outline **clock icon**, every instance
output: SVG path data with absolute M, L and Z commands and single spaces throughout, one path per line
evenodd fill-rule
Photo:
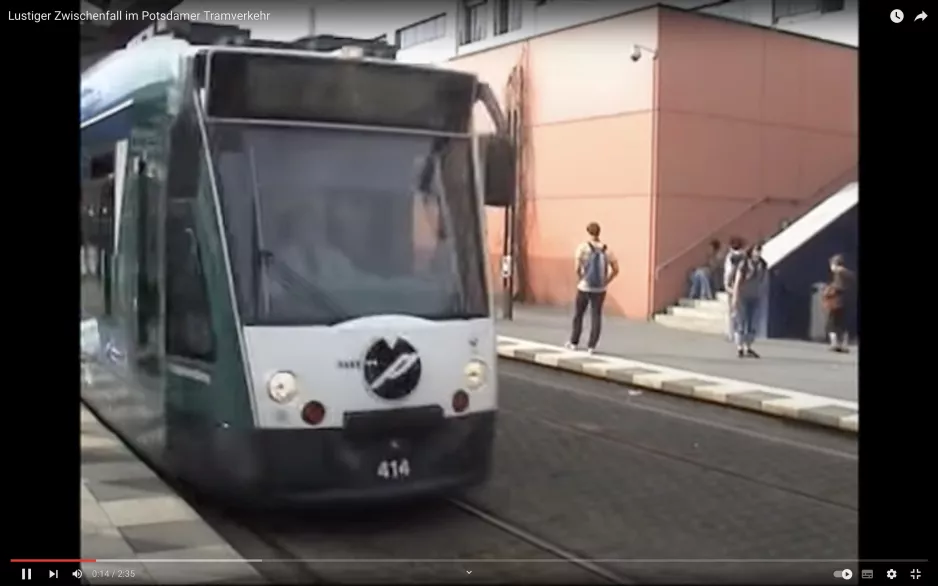
M 902 10 L 896 9 L 891 12 L 890 16 L 891 20 L 895 23 L 901 23 L 904 18 L 904 14 Z

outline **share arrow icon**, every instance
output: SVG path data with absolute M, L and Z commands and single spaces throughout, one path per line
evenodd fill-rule
M 927 14 L 923 11 L 915 17 L 914 21 L 924 20 L 927 18 Z

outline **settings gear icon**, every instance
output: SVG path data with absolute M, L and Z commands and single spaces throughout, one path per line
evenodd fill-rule
M 897 572 L 893 569 L 889 569 L 886 574 L 889 579 L 893 579 L 897 576 Z

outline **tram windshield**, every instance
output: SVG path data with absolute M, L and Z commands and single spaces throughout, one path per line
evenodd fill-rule
M 437 320 L 482 317 L 489 315 L 478 203 L 474 191 L 470 143 L 468 139 L 410 134 L 214 121 L 209 129 L 218 189 L 222 203 L 237 295 L 245 325 L 329 325 L 367 315 L 406 314 Z

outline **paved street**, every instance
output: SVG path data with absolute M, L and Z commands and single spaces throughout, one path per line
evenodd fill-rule
M 848 355 L 830 354 L 822 344 L 783 340 L 759 340 L 756 347 L 764 357 L 760 360 L 739 360 L 730 344 L 718 336 L 672 329 L 654 323 L 606 317 L 599 352 L 645 362 L 716 376 L 753 382 L 837 399 L 858 401 L 858 351 Z M 568 309 L 517 305 L 513 321 L 498 321 L 498 334 L 561 346 L 569 335 L 572 313 Z M 588 335 L 588 319 L 583 340 Z
M 495 474 L 490 483 L 468 494 L 467 502 L 548 542 L 596 562 L 624 583 L 790 583 L 823 579 L 845 563 L 803 560 L 841 560 L 857 557 L 857 459 L 855 438 L 683 399 L 637 391 L 580 376 L 504 361 L 500 362 L 501 410 Z M 460 581 L 491 583 L 596 581 L 598 577 L 443 503 L 414 509 L 372 511 L 349 518 L 325 519 L 321 515 L 251 516 L 203 509 L 211 523 L 246 557 L 373 561 L 353 563 L 261 564 L 275 581 L 403 582 Z

